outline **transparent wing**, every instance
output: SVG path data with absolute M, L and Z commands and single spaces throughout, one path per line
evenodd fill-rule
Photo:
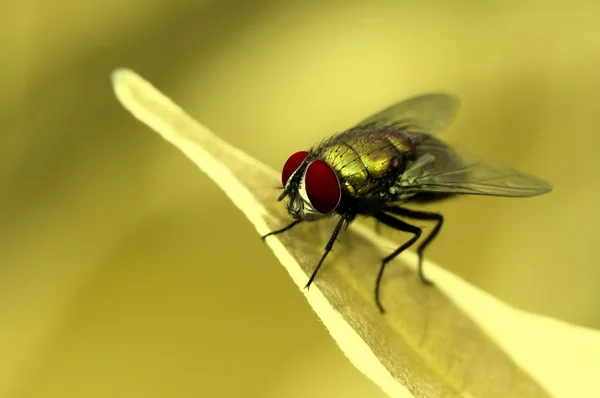
M 431 134 L 435 134 L 441 131 L 449 125 L 454 119 L 460 105 L 458 98 L 448 94 L 438 93 L 431 93 L 409 98 L 393 105 L 381 111 L 358 123 L 356 127 L 375 126 L 379 125 L 394 124 L 401 125 L 409 131 L 421 132 Z
M 412 135 L 419 140 L 416 161 L 407 168 L 397 185 L 405 192 L 412 193 L 432 192 L 513 197 L 529 197 L 543 194 L 552 190 L 552 186 L 547 182 L 538 178 L 503 165 L 482 159 L 466 152 L 453 149 L 433 137 L 425 135 Z

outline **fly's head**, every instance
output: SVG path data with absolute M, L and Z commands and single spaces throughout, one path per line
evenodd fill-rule
M 324 161 L 316 158 L 306 150 L 295 153 L 289 157 L 282 170 L 282 183 L 285 189 L 278 199 L 280 201 L 287 197 L 287 205 L 289 214 L 296 220 L 313 221 L 328 216 L 337 209 L 341 199 L 341 188 L 338 177 L 332 167 Z

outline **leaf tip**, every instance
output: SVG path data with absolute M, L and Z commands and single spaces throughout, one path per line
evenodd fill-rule
M 112 71 L 110 75 L 113 86 L 117 86 L 119 82 L 128 77 L 128 76 L 135 75 L 135 72 L 128 68 L 122 67 L 121 68 L 117 68 Z

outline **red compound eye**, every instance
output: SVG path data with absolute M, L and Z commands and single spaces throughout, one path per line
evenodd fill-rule
M 282 173 L 282 183 L 284 187 L 291 176 L 298 168 L 304 160 L 308 155 L 308 151 L 299 151 L 290 156 L 286 162 L 283 168 Z
M 307 196 L 315 210 L 324 214 L 332 212 L 339 204 L 341 197 L 341 189 L 337 176 L 331 167 L 325 162 L 321 160 L 315 160 L 309 164 L 305 176 L 305 187 Z

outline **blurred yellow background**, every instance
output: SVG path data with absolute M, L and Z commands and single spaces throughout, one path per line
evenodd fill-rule
M 247 221 L 218 188 L 184 156 L 124 111 L 113 96 L 108 76 L 113 68 L 126 65 L 147 78 L 220 136 L 277 169 L 292 154 L 390 104 L 411 95 L 436 90 L 455 92 L 463 100 L 459 117 L 443 138 L 465 149 L 548 179 L 556 188 L 550 195 L 526 200 L 467 197 L 431 207 L 446 214 L 445 228 L 426 254 L 438 264 L 517 307 L 588 326 L 600 327 L 600 268 L 594 254 L 600 217 L 598 201 L 600 86 L 600 1 L 285 1 L 171 1 L 111 0 L 97 3 L 2 0 L 0 4 L 0 124 L 0 397 L 378 397 L 384 394 L 347 362 L 284 270 Z

